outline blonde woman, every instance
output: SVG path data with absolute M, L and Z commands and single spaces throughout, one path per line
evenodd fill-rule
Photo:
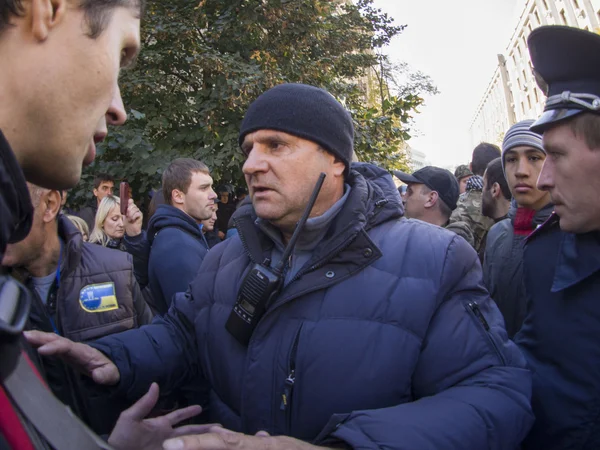
M 106 247 L 124 250 L 122 240 L 125 234 L 124 218 L 120 211 L 120 198 L 112 195 L 107 195 L 100 203 L 95 218 L 95 225 L 89 238 L 89 242 L 98 244 Z
M 100 202 L 95 219 L 95 225 L 89 237 L 89 242 L 126 252 L 132 255 L 135 275 L 142 290 L 148 283 L 148 261 L 149 247 L 146 235 L 142 230 L 143 215 L 130 198 L 126 217 L 121 214 L 119 197 L 108 195 Z

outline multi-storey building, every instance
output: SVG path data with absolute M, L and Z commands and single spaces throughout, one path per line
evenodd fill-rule
M 542 113 L 545 100 L 545 95 L 537 86 L 534 78 L 527 45 L 527 38 L 535 28 L 545 25 L 566 25 L 598 32 L 600 28 L 600 0 L 527 0 L 511 39 L 504 54 L 498 55 L 498 64 L 491 81 L 478 107 L 470 128 L 471 139 L 473 145 L 483 141 L 500 144 L 505 132 L 512 124 L 525 119 L 535 119 Z

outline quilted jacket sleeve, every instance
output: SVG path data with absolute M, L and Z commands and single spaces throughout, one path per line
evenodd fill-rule
M 398 449 L 517 449 L 534 421 L 530 405 L 531 376 L 525 365 L 525 360 L 515 344 L 507 338 L 501 315 L 483 286 L 481 267 L 475 253 L 464 240 L 454 237 L 448 248 L 439 289 L 440 297 L 437 309 L 432 317 L 413 377 L 413 395 L 414 401 L 386 409 L 355 411 L 350 414 L 333 416 L 316 443 L 343 441 L 354 448 L 369 449 L 391 448 Z

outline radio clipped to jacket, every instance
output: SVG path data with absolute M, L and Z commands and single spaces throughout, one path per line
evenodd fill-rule
M 293 234 L 284 251 L 280 260 L 274 268 L 268 267 L 262 264 L 255 264 L 243 281 L 235 304 L 226 323 L 226 330 L 243 345 L 247 346 L 253 333 L 261 318 L 280 292 L 284 279 L 283 273 L 288 260 L 293 251 L 299 236 L 313 208 L 326 176 L 325 173 L 321 173 L 305 210 L 300 220 L 297 224 Z

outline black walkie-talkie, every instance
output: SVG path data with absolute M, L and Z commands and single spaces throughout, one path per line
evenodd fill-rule
M 283 271 L 289 257 L 293 251 L 297 240 L 313 208 L 326 176 L 325 173 L 321 173 L 305 210 L 300 220 L 297 224 L 293 234 L 278 263 L 274 269 L 261 264 L 256 264 L 244 279 L 238 293 L 238 298 L 226 323 L 226 330 L 243 345 L 248 345 L 253 332 L 268 307 L 278 294 L 283 283 Z

